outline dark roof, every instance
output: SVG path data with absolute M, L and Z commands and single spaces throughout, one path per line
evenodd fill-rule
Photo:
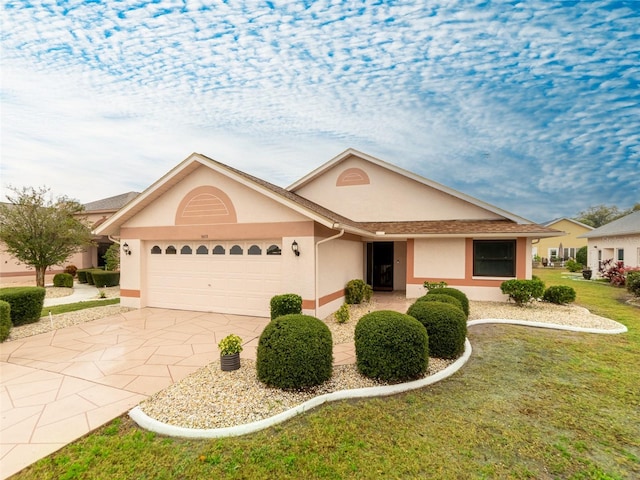
M 519 224 L 509 220 L 439 220 L 437 221 L 417 221 L 395 222 L 363 222 L 357 223 L 361 228 L 370 232 L 385 232 L 385 234 L 408 235 L 426 235 L 443 234 L 447 235 L 468 234 L 540 234 L 546 236 L 554 236 L 563 232 L 536 224 Z
M 582 235 L 578 238 L 587 238 L 602 237 L 618 235 L 627 235 L 640 234 L 640 210 L 638 210 L 593 230 L 592 231 Z
M 84 204 L 85 212 L 104 211 L 116 211 L 138 196 L 140 192 L 130 192 L 126 193 L 91 202 Z

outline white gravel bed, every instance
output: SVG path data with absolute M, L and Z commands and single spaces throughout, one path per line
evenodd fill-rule
M 557 305 L 544 302 L 535 302 L 520 307 L 513 303 L 471 301 L 469 320 L 484 319 L 506 319 L 531 321 L 564 325 L 586 328 L 596 328 L 606 330 L 614 330 L 620 327 L 619 323 L 601 316 L 591 314 L 586 308 L 575 305 Z
M 334 367 L 331 379 L 319 386 L 302 391 L 285 391 L 265 386 L 257 380 L 255 361 L 241 358 L 241 369 L 230 372 L 221 372 L 219 360 L 200 369 L 179 382 L 150 397 L 138 406 L 146 415 L 160 422 L 179 427 L 205 429 L 230 427 L 266 419 L 297 406 L 308 400 L 320 395 L 342 390 L 378 386 L 388 384 L 370 379 L 359 374 L 355 365 L 343 365 Z M 426 376 L 430 376 L 451 364 L 455 361 L 431 358 Z

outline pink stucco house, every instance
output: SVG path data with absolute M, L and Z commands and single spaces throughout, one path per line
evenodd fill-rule
M 196 153 L 188 157 L 96 229 L 96 233 L 121 239 L 121 304 L 139 309 L 145 306 L 263 316 L 269 316 L 269 300 L 275 294 L 296 293 L 302 296 L 304 312 L 323 318 L 343 303 L 345 283 L 354 278 L 364 279 L 376 289 L 405 291 L 408 299 L 424 294 L 423 281 L 443 281 L 466 292 L 473 299 L 501 300 L 500 283 L 508 278 L 531 278 L 531 239 L 555 236 L 562 233 L 538 224 L 350 148 L 285 189 Z

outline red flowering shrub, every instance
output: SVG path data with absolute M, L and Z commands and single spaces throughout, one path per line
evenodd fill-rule
M 608 279 L 611 284 L 615 286 L 625 286 L 627 273 L 639 271 L 639 268 L 631 267 L 625 267 L 624 262 L 620 261 L 613 262 L 613 259 L 609 259 L 600 263 L 599 272 L 602 277 Z

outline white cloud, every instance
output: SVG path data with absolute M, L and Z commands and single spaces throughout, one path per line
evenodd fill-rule
M 640 41 L 637 35 L 640 5 L 635 3 L 581 2 L 571 6 L 556 2 L 523 2 L 517 5 L 458 2 L 395 5 L 362 3 L 355 8 L 341 2 L 278 2 L 272 10 L 266 4 L 182 1 L 131 2 L 79 4 L 65 12 L 60 4 L 27 8 L 10 2 L 2 9 L 2 184 L 45 184 L 86 201 L 132 189 L 143 189 L 194 150 L 285 186 L 350 145 L 521 215 L 544 221 L 561 206 L 563 215 L 570 215 L 597 203 L 614 203 L 623 208 L 637 201 L 628 194 L 639 188 L 640 86 Z

